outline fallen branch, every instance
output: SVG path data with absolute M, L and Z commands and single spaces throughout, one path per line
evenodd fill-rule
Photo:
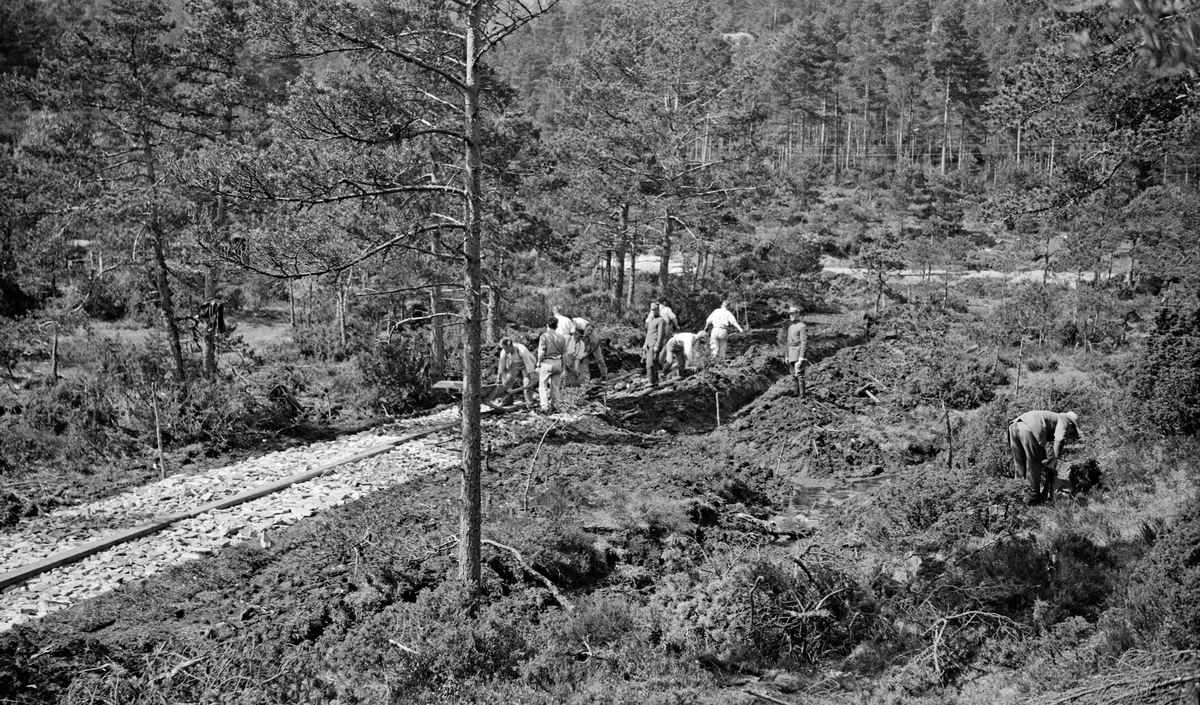
M 394 639 L 389 638 L 388 643 L 399 648 L 404 651 L 410 653 L 414 655 L 419 655 L 418 651 Z
M 833 615 L 828 610 L 824 609 L 815 609 L 803 612 L 798 612 L 790 610 L 783 610 L 783 613 L 795 619 L 822 618 L 829 618 Z
M 524 488 L 523 507 L 523 511 L 528 511 L 529 507 L 529 497 L 531 486 L 531 482 L 540 450 L 548 433 L 558 425 L 559 421 L 557 420 L 546 429 L 538 443 L 531 461 Z
M 481 543 L 490 545 L 497 548 L 507 551 L 512 554 L 522 568 L 529 574 L 536 578 L 545 585 L 562 607 L 568 612 L 574 612 L 574 607 L 562 594 L 554 584 L 547 578 L 528 564 L 518 550 L 514 548 L 489 539 L 483 539 Z
M 775 705 L 792 705 L 791 703 L 760 692 L 749 689 L 744 689 L 744 692 L 752 696 L 765 702 L 773 703 Z
M 167 672 L 156 677 L 156 680 L 160 680 L 167 681 L 171 679 L 183 670 L 199 663 L 203 661 L 206 657 L 203 656 L 185 661 L 178 664 L 173 667 Z
M 776 538 L 783 537 L 797 539 L 809 535 L 808 533 L 803 533 L 795 531 L 781 530 L 775 522 L 759 519 L 748 514 L 739 512 L 733 515 L 737 518 L 741 519 L 758 527 L 764 532 Z
M 1116 705 L 1165 705 L 1180 702 L 1189 687 L 1194 688 L 1200 681 L 1200 651 L 1183 651 L 1171 653 L 1156 653 L 1140 652 L 1129 662 L 1120 664 L 1119 670 L 1101 676 L 1099 683 L 1081 687 L 1039 701 L 1047 705 L 1062 705 L 1073 702 L 1102 703 Z

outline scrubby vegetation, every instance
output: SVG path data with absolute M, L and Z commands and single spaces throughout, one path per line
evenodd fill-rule
M 0 635 L 0 701 L 20 703 L 701 703 L 1192 702 L 1200 685 L 1200 310 L 1196 272 L 1195 11 L 1151 2 L 1046 10 L 1019 3 L 570 1 L 501 25 L 478 73 L 458 75 L 462 3 L 357 2 L 11 2 L 0 8 L 0 143 L 0 526 L 15 537 L 21 518 L 240 455 L 387 422 L 452 400 L 431 386 L 480 366 L 488 383 L 504 334 L 534 347 L 553 305 L 598 324 L 614 378 L 570 397 L 573 416 L 494 427 L 485 444 L 482 577 L 474 588 L 457 579 L 458 475 L 421 478 L 287 529 L 270 548 L 238 545 Z M 724 365 L 700 355 L 695 374 L 652 394 L 636 390 L 645 309 L 661 299 L 691 332 L 724 300 L 745 325 Z M 1017 414 L 1036 408 L 1078 412 L 1083 435 L 1062 461 L 1054 504 L 1036 505 L 1013 470 L 1004 429 Z M 807 397 L 793 398 L 782 348 L 783 311 L 795 304 L 809 323 Z M 398 49 L 396 25 L 425 22 L 441 40 Z M 479 124 L 462 122 L 467 76 L 482 76 Z

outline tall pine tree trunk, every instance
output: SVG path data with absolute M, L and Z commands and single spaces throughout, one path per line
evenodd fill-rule
M 209 303 L 215 301 L 216 295 L 215 274 L 216 264 L 210 264 L 205 273 L 204 290 L 206 328 L 204 342 L 204 350 L 203 373 L 206 379 L 214 379 L 216 375 L 217 318 Z
M 827 97 L 823 97 L 822 101 L 820 135 L 820 148 L 819 163 L 823 165 L 825 161 L 826 143 L 826 131 L 827 109 Z
M 159 296 L 159 304 L 168 333 L 168 341 L 178 383 L 185 386 L 188 380 L 182 352 L 181 339 L 173 298 L 173 291 L 170 281 L 170 274 L 165 255 L 165 229 L 162 222 L 158 200 L 156 171 L 152 143 L 148 129 L 143 129 L 141 136 L 141 146 L 145 172 L 151 192 L 149 225 L 156 268 L 156 279 Z
M 483 284 L 481 256 L 482 248 L 482 163 L 479 137 L 480 81 L 477 71 L 479 42 L 485 29 L 482 16 L 487 3 L 478 0 L 467 5 L 465 34 L 464 121 L 466 184 L 464 260 L 465 318 L 465 343 L 463 353 L 464 378 L 461 435 L 462 480 L 459 555 L 459 575 L 475 595 L 481 590 L 481 471 L 482 465 L 480 404 L 481 400 L 481 297 Z
M 674 219 L 669 208 L 665 214 L 661 248 L 661 254 L 659 268 L 659 280 L 660 298 L 665 299 L 669 297 L 669 269 L 674 223 Z
M 430 357 L 429 374 L 431 382 L 441 381 L 444 376 L 445 370 L 444 362 L 445 360 L 444 329 L 442 311 L 442 289 L 440 285 L 435 285 L 430 288 Z
M 631 309 L 635 304 L 636 276 L 637 271 L 636 266 L 638 250 L 636 241 L 631 240 L 629 246 L 630 268 L 627 304 Z
M 617 245 L 616 260 L 616 278 L 614 290 L 611 300 L 615 311 L 619 313 L 623 309 L 625 285 L 625 256 L 629 243 L 628 231 L 629 215 L 629 204 L 625 203 L 620 208 L 620 232 Z
M 337 308 L 339 331 L 340 346 L 343 353 L 347 350 L 347 328 L 346 324 L 347 308 L 347 289 L 349 285 L 348 278 L 344 282 L 339 275 L 334 282 Z
M 869 82 L 865 82 L 865 91 L 863 117 L 862 139 L 860 164 L 865 167 L 867 162 L 868 152 L 869 126 L 870 88 Z
M 942 143 L 941 150 L 940 171 L 942 176 L 946 175 L 947 153 L 949 142 L 949 126 L 950 84 L 948 77 L 945 84 Z

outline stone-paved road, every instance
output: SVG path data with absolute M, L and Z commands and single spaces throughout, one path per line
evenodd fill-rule
M 161 571 L 168 566 L 209 555 L 232 543 L 260 537 L 270 528 L 290 524 L 319 512 L 422 475 L 458 465 L 453 434 L 435 434 L 403 443 L 390 452 L 333 468 L 314 478 L 242 504 L 177 521 L 161 531 L 107 549 L 76 562 L 46 572 L 0 593 L 0 631 Z M 60 509 L 51 514 L 26 520 L 0 535 L 0 575 L 108 535 L 153 521 L 154 517 L 178 513 L 313 469 L 398 440 L 398 436 L 367 432 L 330 441 L 284 450 L 194 475 L 176 475 L 97 502 Z M 453 409 L 393 426 L 400 433 L 455 422 L 457 411 Z M 525 424 L 537 422 L 528 414 L 488 419 L 488 423 Z

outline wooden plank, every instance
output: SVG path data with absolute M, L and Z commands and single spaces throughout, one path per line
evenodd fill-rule
M 152 523 L 120 531 L 66 551 L 59 552 L 39 561 L 0 575 L 0 590 L 32 578 L 47 571 L 72 563 L 109 548 L 159 531 L 178 521 L 207 512 L 230 507 L 273 493 L 292 485 L 317 477 L 334 468 L 385 453 L 406 442 L 436 433 L 457 428 L 458 423 L 450 423 L 405 434 L 396 440 L 274 482 L 176 514 L 157 517 Z
M 444 390 L 459 394 L 463 394 L 464 384 L 461 380 L 443 380 L 433 384 L 431 388 Z M 490 399 L 494 397 L 505 389 L 504 385 L 492 384 L 487 384 L 480 387 L 481 398 Z
M 152 523 L 120 531 L 115 534 L 98 539 L 72 549 L 54 554 L 42 560 L 0 575 L 0 590 L 29 579 L 44 572 L 75 562 L 113 546 L 156 532 L 168 525 L 173 521 L 156 521 Z

